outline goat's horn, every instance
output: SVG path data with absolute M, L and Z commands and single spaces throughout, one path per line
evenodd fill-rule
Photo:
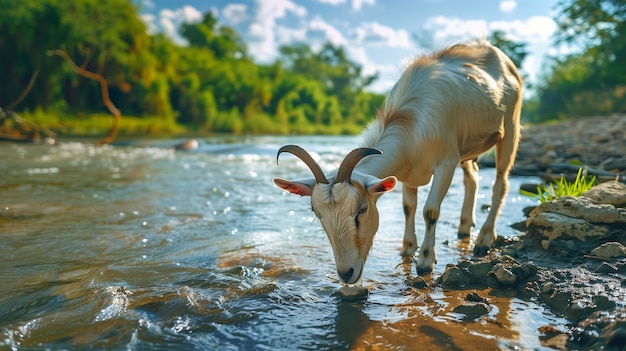
M 348 181 L 350 180 L 353 170 L 359 161 L 363 158 L 369 155 L 377 154 L 381 154 L 383 153 L 379 150 L 371 148 L 357 148 L 350 152 L 345 158 L 342 162 L 337 173 L 335 180 L 336 183 Z
M 322 183 L 327 184 L 329 183 L 324 174 L 320 166 L 311 156 L 307 151 L 300 147 L 295 145 L 285 145 L 278 150 L 277 157 L 277 164 L 279 156 L 282 152 L 287 152 L 292 154 L 296 156 L 302 160 L 308 167 L 312 172 L 314 176 L 317 183 Z

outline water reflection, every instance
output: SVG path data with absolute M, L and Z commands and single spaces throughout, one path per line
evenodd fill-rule
M 471 321 L 451 311 L 463 299 L 468 291 L 443 291 L 435 287 L 415 290 L 406 283 L 414 274 L 412 262 L 399 257 L 404 222 L 399 189 L 380 198 L 381 224 L 364 272 L 364 284 L 372 291 L 367 301 L 346 303 L 334 295 L 339 287 L 330 246 L 306 199 L 286 195 L 272 184 L 271 177 L 303 178 L 310 173 L 299 161 L 286 159 L 275 167 L 275 151 L 285 143 L 301 144 L 320 156 L 323 169 L 332 169 L 356 140 L 336 137 L 284 138 L 263 137 L 245 140 L 227 139 L 206 141 L 194 152 L 177 152 L 167 146 L 172 142 L 145 142 L 141 146 L 101 147 L 69 142 L 56 147 L 26 144 L 0 144 L 0 310 L 0 349 L 69 349 L 92 348 L 121 349 L 287 349 L 455 349 L 540 348 L 537 327 L 560 322 L 531 301 L 521 301 L 509 296 L 490 296 L 488 291 L 478 292 L 491 301 L 492 313 Z M 437 238 L 439 262 L 428 283 L 441 274 L 445 266 L 470 253 L 471 243 L 455 239 L 463 190 L 458 175 L 442 207 L 442 219 Z M 514 235 L 507 223 L 520 221 L 524 200 L 508 201 L 498 226 L 499 234 Z M 493 171 L 484 170 L 478 201 L 487 201 Z M 525 179 L 511 179 L 512 190 Z M 478 212 L 476 222 L 481 223 L 486 214 Z M 418 221 L 418 238 L 425 230 Z

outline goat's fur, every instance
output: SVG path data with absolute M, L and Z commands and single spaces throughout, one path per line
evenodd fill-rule
M 475 242 L 474 253 L 480 256 L 489 250 L 496 238 L 495 223 L 508 188 L 508 174 L 515 158 L 520 132 L 520 118 L 522 99 L 522 80 L 514 64 L 506 55 L 486 41 L 475 41 L 450 47 L 430 55 L 418 57 L 406 69 L 388 96 L 376 119 L 363 134 L 363 146 L 381 150 L 384 154 L 365 158 L 355 168 L 350 181 L 335 184 L 329 176 L 329 184 L 317 184 L 313 181 L 296 182 L 307 189 L 304 194 L 287 189 L 295 183 L 276 178 L 277 185 L 286 190 L 303 195 L 312 195 L 312 205 L 331 241 L 339 274 L 344 282 L 354 283 L 356 274 L 346 275 L 347 271 L 358 273 L 358 280 L 374 235 L 378 227 L 378 214 L 375 204 L 379 196 L 395 186 L 395 176 L 403 185 L 403 206 L 406 219 L 402 255 L 412 255 L 418 247 L 415 231 L 415 213 L 417 205 L 417 188 L 433 180 L 423 211 L 426 231 L 416 264 L 418 273 L 431 272 L 436 261 L 435 229 L 439 216 L 441 203 L 450 185 L 456 167 L 460 162 L 464 175 L 465 194 L 459 229 L 459 237 L 469 236 L 475 223 L 474 213 L 478 176 L 477 157 L 495 145 L 496 149 L 496 179 L 494 184 L 490 212 Z M 361 215 L 368 221 L 368 228 L 355 227 L 354 218 Z M 363 205 L 371 210 L 359 212 Z

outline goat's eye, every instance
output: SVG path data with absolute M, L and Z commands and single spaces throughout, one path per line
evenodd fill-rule
M 360 224 L 359 217 L 367 211 L 367 207 L 365 206 L 360 208 L 355 218 L 355 222 L 357 229 L 359 228 Z

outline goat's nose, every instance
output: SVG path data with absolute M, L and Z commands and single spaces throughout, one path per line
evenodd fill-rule
M 348 269 L 350 270 L 343 271 L 337 270 L 337 272 L 339 276 L 343 282 L 347 282 L 352 276 L 354 272 L 354 269 L 352 268 Z

